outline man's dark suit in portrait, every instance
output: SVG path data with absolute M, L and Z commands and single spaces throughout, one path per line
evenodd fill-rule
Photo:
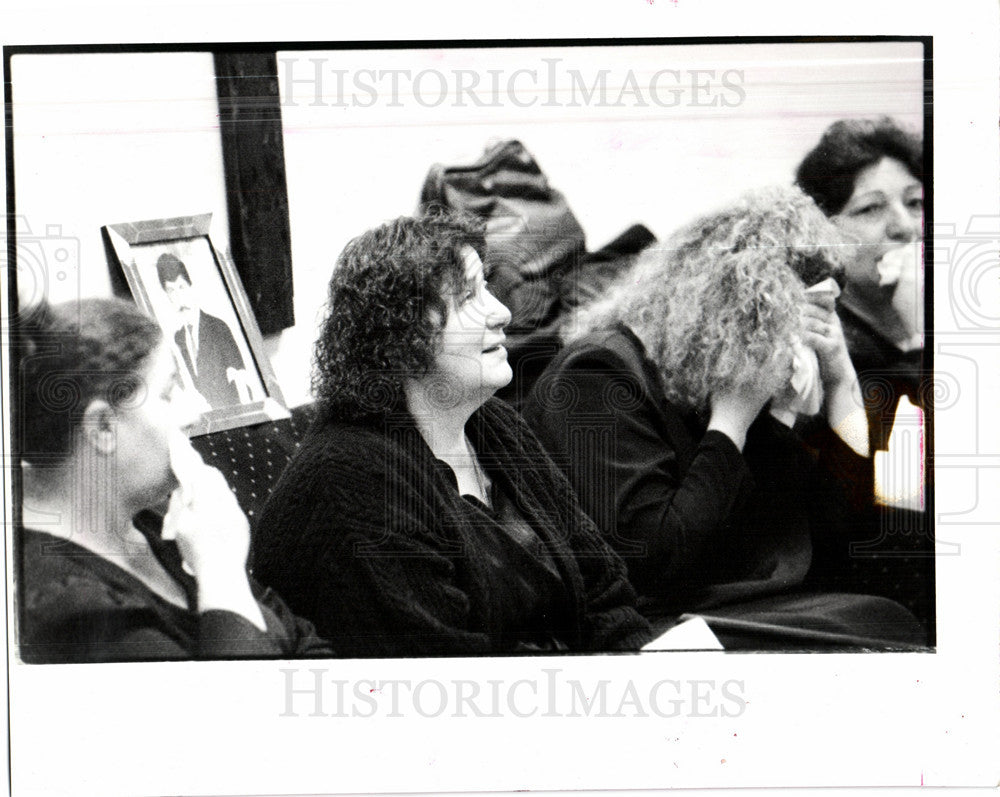
M 171 253 L 164 253 L 159 258 L 156 265 L 160 283 L 183 323 L 173 337 L 188 370 L 195 388 L 214 409 L 241 403 L 239 392 L 230 377 L 234 371 L 242 371 L 245 367 L 242 357 L 228 325 L 220 319 L 201 310 L 184 263 Z

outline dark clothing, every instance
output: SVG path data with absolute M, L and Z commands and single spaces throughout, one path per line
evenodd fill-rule
M 27 528 L 18 535 L 22 560 L 20 587 L 21 615 L 19 649 L 21 658 L 28 663 L 68 663 L 158 660 L 328 656 L 332 653 L 327 643 L 316 636 L 312 625 L 296 617 L 270 589 L 253 589 L 267 626 L 266 634 L 241 615 L 220 609 L 197 613 L 197 588 L 192 577 L 181 570 L 179 554 L 174 544 L 162 543 L 154 553 L 188 595 L 189 609 L 183 609 L 155 594 L 143 582 L 105 558 L 70 541 Z
M 244 369 L 245 365 L 229 327 L 223 320 L 199 310 L 197 352 L 196 363 L 193 364 L 186 340 L 187 332 L 184 326 L 175 333 L 174 339 L 193 381 L 195 387 L 214 409 L 241 404 L 239 394 L 234 384 L 228 381 L 227 368 Z
M 924 408 L 924 395 L 921 389 L 923 350 L 902 351 L 861 316 L 843 302 L 838 302 L 837 309 L 849 353 L 858 376 L 868 419 L 871 450 L 887 450 L 889 437 L 899 402 L 904 395 L 916 406 Z
M 877 528 L 859 548 L 859 555 L 851 558 L 850 568 L 859 590 L 872 591 L 885 584 L 895 585 L 891 594 L 933 627 L 935 614 L 934 583 L 935 551 L 933 521 L 928 511 L 881 507 Z M 848 350 L 858 376 L 869 426 L 869 443 L 872 453 L 887 450 L 898 406 L 903 396 L 925 412 L 932 385 L 929 376 L 925 379 L 924 351 L 920 349 L 903 352 L 842 298 L 837 307 Z M 926 493 L 928 486 L 925 476 L 923 486 Z M 870 464 L 874 474 L 874 458 Z
M 454 471 L 434 457 L 410 415 L 367 426 L 320 420 L 275 488 L 261 516 L 254 538 L 254 575 L 281 592 L 296 612 L 311 619 L 343 656 L 473 655 L 544 649 L 601 650 L 637 649 L 649 639 L 649 627 L 635 609 L 635 596 L 620 558 L 604 543 L 590 519 L 584 514 L 564 477 L 517 414 L 507 405 L 493 398 L 472 416 L 465 428 L 480 462 L 491 478 L 497 499 L 492 510 L 476 500 L 460 496 Z
M 490 517 L 496 525 L 478 537 L 481 558 L 493 569 L 494 600 L 505 608 L 503 619 L 502 646 L 516 650 L 567 650 L 567 644 L 552 632 L 544 630 L 552 618 L 556 618 L 565 613 L 565 586 L 555 561 L 538 535 L 503 491 L 495 483 L 491 489 L 491 508 L 470 496 L 463 496 L 471 505 Z M 526 635 L 525 629 L 539 629 Z M 450 472 L 444 477 L 453 478 Z
M 871 499 L 869 462 L 855 453 L 826 426 L 809 445 L 766 412 L 761 413 L 748 432 L 743 454 L 725 434 L 706 430 L 707 420 L 668 401 L 660 376 L 632 331 L 621 326 L 589 335 L 567 346 L 537 383 L 525 407 L 525 417 L 558 462 L 563 464 L 585 508 L 629 566 L 629 576 L 641 595 L 656 597 L 659 612 L 690 612 L 808 588 L 835 588 L 836 575 L 845 564 L 852 534 L 868 535 L 868 525 L 853 527 L 852 508 Z

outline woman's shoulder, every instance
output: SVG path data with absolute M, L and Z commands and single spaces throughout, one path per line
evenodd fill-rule
M 107 560 L 68 541 L 35 530 L 23 530 L 21 535 L 22 545 L 22 567 L 21 572 L 23 605 L 26 612 L 44 612 L 50 615 L 111 611 L 118 612 L 148 608 L 150 604 L 150 595 L 134 578 Z
M 403 431 L 408 427 L 407 421 L 389 419 L 364 423 L 326 419 L 317 421 L 305 435 L 289 466 L 291 470 L 340 469 L 358 469 L 367 471 L 378 468 L 385 458 L 377 455 L 390 452 L 402 446 L 402 437 L 392 431 Z
M 642 375 L 647 358 L 645 347 L 632 330 L 623 324 L 617 324 L 612 326 L 591 331 L 578 338 L 571 340 L 553 360 L 551 371 L 586 368 L 598 368 L 609 372 L 624 371 Z
M 270 495 L 257 525 L 258 529 L 266 528 L 271 536 L 277 526 L 297 537 L 304 522 L 313 523 L 324 516 L 336 517 L 342 527 L 351 518 L 369 518 L 373 513 L 384 512 L 385 495 L 392 490 L 389 485 L 411 480 L 426 464 L 419 454 L 426 447 L 413 427 L 402 418 L 397 422 L 390 418 L 383 424 L 363 424 L 333 420 L 319 421 L 310 429 Z
M 655 366 L 649 359 L 642 343 L 629 327 L 619 324 L 614 326 L 590 332 L 568 343 L 540 376 L 533 387 L 525 409 L 529 416 L 535 404 L 568 408 L 578 405 L 582 395 L 586 400 L 583 406 L 588 406 L 594 392 L 611 399 L 617 407 L 625 398 L 624 408 L 637 406 L 651 398 L 659 398 L 662 392 Z
M 385 437 L 382 427 L 377 421 L 365 422 L 349 420 L 343 420 L 336 417 L 319 416 L 309 429 L 303 439 L 303 446 L 337 449 L 344 445 L 359 440 L 375 442 Z
M 614 353 L 626 349 L 644 352 L 643 346 L 632 330 L 624 324 L 618 323 L 610 326 L 594 329 L 567 342 L 561 353 L 579 356 L 579 354 L 587 352 L 598 354 L 606 352 Z

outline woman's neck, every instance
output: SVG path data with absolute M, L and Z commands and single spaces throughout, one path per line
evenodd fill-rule
M 84 473 L 76 462 L 70 461 L 51 469 L 43 469 L 27 464 L 22 468 L 24 491 L 22 513 L 24 525 L 68 539 L 110 556 L 126 554 L 131 546 L 128 541 L 132 514 L 126 508 L 119 492 L 111 486 L 117 483 L 112 473 Z
M 173 604 L 187 609 L 187 599 L 183 590 L 155 557 L 146 539 L 131 521 L 134 514 L 112 485 L 118 484 L 112 474 L 84 475 L 77 464 L 69 462 L 52 471 L 41 471 L 29 465 L 23 467 L 24 496 L 22 504 L 22 522 L 24 526 L 67 540 L 100 556 L 136 577 L 154 592 Z
M 874 287 L 868 290 L 860 289 L 852 283 L 848 283 L 843 290 L 840 301 L 888 340 L 901 348 L 908 342 L 911 336 L 902 318 L 892 303 L 892 292 L 895 286 Z
M 407 389 L 407 405 L 421 435 L 435 457 L 449 466 L 455 474 L 460 494 L 472 495 L 489 505 L 490 480 L 478 460 L 477 455 L 465 433 L 465 425 L 479 405 L 470 402 L 463 406 L 450 407 L 446 412 L 430 403 L 426 394 L 418 385 Z
M 465 425 L 481 404 L 472 400 L 453 402 L 446 406 L 442 406 L 442 402 L 429 392 L 421 381 L 413 381 L 405 387 L 407 407 L 424 439 L 436 457 L 448 462 L 449 455 L 456 456 L 466 451 Z

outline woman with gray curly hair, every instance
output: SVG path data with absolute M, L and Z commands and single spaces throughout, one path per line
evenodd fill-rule
M 678 230 L 666 243 L 647 250 L 629 273 L 564 327 L 566 346 L 535 385 L 524 410 L 526 419 L 567 472 L 585 508 L 628 565 L 630 578 L 641 594 L 656 598 L 656 612 L 667 615 L 710 609 L 716 618 L 729 616 L 859 638 L 920 642 L 923 635 L 911 614 L 891 600 L 861 596 L 817 597 L 817 591 L 829 588 L 846 559 L 851 508 L 861 508 L 869 497 L 867 426 L 856 378 L 833 306 L 841 273 L 837 231 L 798 188 L 779 188 L 755 192 Z M 793 428 L 798 417 L 819 414 L 826 420 L 808 447 Z
M 568 650 L 587 651 L 638 649 L 649 637 L 648 623 L 639 615 L 623 564 L 579 506 L 565 478 L 517 413 L 492 395 L 513 378 L 503 343 L 510 313 L 490 292 L 484 271 L 485 246 L 479 222 L 455 215 L 432 214 L 418 218 L 401 218 L 364 233 L 344 248 L 330 281 L 330 305 L 317 343 L 314 387 L 321 416 L 272 493 L 255 532 L 255 574 L 269 585 L 287 592 L 287 599 L 347 656 L 465 655 Z

